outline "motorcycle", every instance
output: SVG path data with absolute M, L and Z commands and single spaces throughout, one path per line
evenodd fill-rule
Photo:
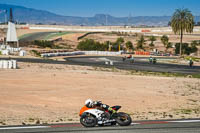
M 85 127 L 95 127 L 96 125 L 101 126 L 111 125 L 115 125 L 117 124 L 121 126 L 127 126 L 131 124 L 132 122 L 132 120 L 130 116 L 126 113 L 122 112 L 118 112 L 113 114 L 108 111 L 104 110 L 100 108 L 89 108 L 85 106 L 83 107 L 82 107 L 79 114 L 80 118 L 80 123 Z M 120 106 L 112 106 L 114 107 L 110 107 L 116 111 L 117 111 L 122 107 Z
M 189 66 L 192 67 L 193 65 L 193 61 L 191 59 L 189 62 Z
M 153 64 L 156 64 L 157 61 L 156 58 L 153 58 Z

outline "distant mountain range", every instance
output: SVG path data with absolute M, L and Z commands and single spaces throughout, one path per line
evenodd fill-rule
M 67 25 L 82 25 L 93 26 L 112 25 L 130 25 L 139 26 L 143 25 L 150 26 L 167 26 L 171 18 L 170 16 L 148 16 L 128 17 L 114 17 L 110 15 L 102 14 L 96 14 L 95 16 L 91 17 L 83 17 L 65 16 L 59 15 L 46 11 L 33 9 L 20 6 L 10 5 L 4 4 L 0 4 L 0 10 L 7 10 L 9 15 L 9 11 L 11 7 L 13 10 L 14 20 L 20 23 L 39 24 L 48 24 Z M 0 16 L 0 22 L 4 22 L 5 18 L 3 13 L 1 13 Z M 200 16 L 196 16 L 194 21 L 199 22 L 200 20 Z

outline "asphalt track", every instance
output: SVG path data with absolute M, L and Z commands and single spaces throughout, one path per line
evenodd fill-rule
M 200 74 L 200 66 L 193 66 L 192 68 L 187 65 L 170 64 L 164 63 L 160 63 L 159 60 L 164 59 L 168 60 L 169 59 L 175 59 L 173 58 L 168 58 L 170 57 L 162 58 L 157 58 L 158 62 L 155 64 L 151 64 L 148 62 L 148 58 L 140 57 L 135 58 L 135 62 L 133 63 L 130 62 L 130 60 L 122 61 L 122 59 L 121 57 L 109 56 L 83 56 L 79 57 L 69 57 L 64 59 L 67 61 L 58 61 L 49 59 L 29 58 L 12 58 L 20 62 L 26 62 L 37 63 L 56 64 L 62 64 L 77 65 L 88 66 L 105 67 L 112 68 L 114 67 L 119 69 L 130 70 L 146 71 L 153 72 L 163 72 L 172 73 L 191 74 Z M 106 65 L 105 62 L 107 61 L 112 61 L 113 63 L 113 65 Z M 13 59 L 11 58 L 0 58 L 1 59 Z
M 135 62 L 133 63 L 131 63 L 129 59 L 124 61 L 122 61 L 122 57 L 106 56 L 89 56 L 85 57 L 78 57 L 66 58 L 67 62 L 68 62 L 79 65 L 97 66 L 108 67 L 115 67 L 119 69 L 132 70 L 144 71 L 159 72 L 177 73 L 186 74 L 200 74 L 200 66 L 193 66 L 192 68 L 188 65 L 170 64 L 164 63 L 160 63 L 159 60 L 167 60 L 176 59 L 173 57 L 164 57 L 157 58 L 158 62 L 155 64 L 150 64 L 147 57 L 135 57 Z M 107 61 L 112 61 L 113 63 L 113 65 L 106 65 L 105 62 Z
M 116 126 L 107 126 L 101 127 L 87 128 L 83 127 L 78 123 L 59 124 L 47 125 L 37 125 L 17 126 L 5 126 L 0 127 L 0 132 L 3 133 L 53 133 L 59 133 L 72 132 L 79 133 L 83 132 L 88 133 L 200 133 L 200 119 L 196 119 L 192 120 L 175 120 L 155 121 L 136 121 L 129 126 L 124 127 Z

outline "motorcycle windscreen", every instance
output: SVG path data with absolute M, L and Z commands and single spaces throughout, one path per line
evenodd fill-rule
M 122 107 L 120 106 L 114 106 L 111 108 L 117 111 Z

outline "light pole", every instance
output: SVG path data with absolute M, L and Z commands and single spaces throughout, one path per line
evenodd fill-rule
M 5 25 L 7 22 L 7 10 L 5 10 Z

